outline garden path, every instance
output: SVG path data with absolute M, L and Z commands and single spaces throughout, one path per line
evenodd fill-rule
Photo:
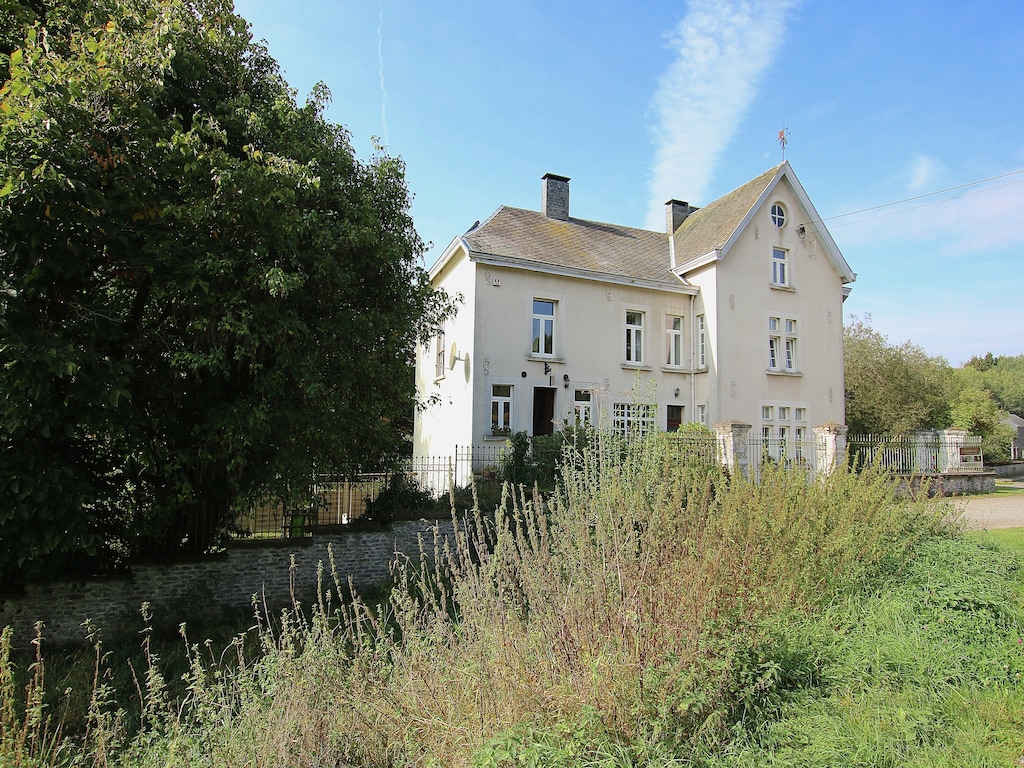
M 992 494 L 963 497 L 955 501 L 958 509 L 962 509 L 969 528 L 974 529 L 986 529 L 1024 527 L 1024 492 L 1010 494 Z M 1000 488 L 1008 486 L 1024 491 L 1024 481 L 1017 481 L 1007 484 L 1000 484 Z

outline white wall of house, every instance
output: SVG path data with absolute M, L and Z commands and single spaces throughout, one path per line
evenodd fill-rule
M 644 385 L 640 398 L 658 403 L 656 423 L 664 430 L 668 403 L 684 405 L 689 416 L 690 325 L 692 321 L 689 294 L 661 291 L 482 264 L 478 266 L 478 325 L 476 370 L 480 377 L 479 394 L 474 411 L 473 442 L 504 439 L 491 436 L 491 397 L 493 384 L 513 386 L 512 431 L 525 430 L 533 435 L 535 399 L 544 395 L 536 390 L 554 390 L 552 415 L 557 425 L 573 421 L 577 390 L 591 392 L 591 416 L 598 419 L 612 411 L 612 403 L 631 399 L 638 374 Z M 532 351 L 533 300 L 554 303 L 554 345 L 550 353 Z M 681 366 L 667 366 L 666 316 L 682 318 Z M 642 313 L 639 362 L 626 361 L 626 311 Z
M 685 273 L 686 285 L 590 275 L 555 266 L 466 252 L 464 242 L 455 241 L 432 276 L 435 285 L 465 298 L 445 332 L 446 361 L 454 342 L 460 358 L 455 367 L 435 376 L 434 348 L 420 349 L 416 386 L 421 400 L 436 399 L 418 418 L 414 438 L 416 455 L 449 455 L 455 447 L 501 445 L 506 438 L 492 429 L 495 402 L 508 431 L 545 432 L 574 421 L 580 393 L 589 393 L 590 420 L 607 425 L 620 402 L 655 404 L 654 425 L 664 430 L 670 411 L 684 422 L 702 420 L 708 425 L 734 418 L 751 424 L 757 432 L 785 425 L 810 437 L 810 427 L 828 422 L 844 423 L 842 324 L 843 281 L 836 269 L 849 271 L 827 233 L 816 228 L 817 215 L 803 206 L 806 199 L 784 176 L 751 214 L 721 255 Z M 533 349 L 534 301 L 544 302 L 541 323 L 550 321 L 554 328 L 552 348 Z M 678 365 L 670 364 L 668 352 L 671 335 L 679 334 Z M 704 366 L 699 360 L 698 319 L 705 318 Z M 627 314 L 640 318 L 631 339 L 634 343 L 627 354 Z M 773 217 L 773 205 L 786 216 L 781 227 Z M 772 336 L 778 338 L 773 365 L 769 352 Z M 775 259 L 773 248 L 786 255 Z
M 801 408 L 808 426 L 833 421 L 844 422 L 842 335 L 842 282 L 822 250 L 808 212 L 804 210 L 787 182 L 783 179 L 723 259 L 717 263 L 714 289 L 716 310 L 715 344 L 717 351 L 714 406 L 715 419 L 739 419 L 757 426 L 762 422 L 763 406 L 773 406 L 776 420 L 778 407 Z M 786 252 L 785 285 L 773 284 L 773 249 Z M 785 226 L 777 227 L 771 219 L 771 205 L 780 204 L 787 215 Z M 770 368 L 769 337 L 779 338 L 774 369 Z M 795 340 L 795 362 L 790 366 L 787 361 L 786 339 Z M 702 287 L 706 304 L 712 287 Z M 806 229 L 802 238 L 797 231 L 802 223 Z
M 445 324 L 443 353 L 444 369 L 441 375 L 437 375 L 437 339 L 418 349 L 416 371 L 416 389 L 419 402 L 426 405 L 415 420 L 413 440 L 414 456 L 451 456 L 456 446 L 463 447 L 472 444 L 474 390 L 477 367 L 473 348 L 475 344 L 477 267 L 462 252 L 448 262 L 434 280 L 435 286 L 441 286 L 452 296 L 462 295 L 457 314 Z M 450 359 L 453 344 L 460 358 L 451 368 Z M 469 365 L 465 360 L 468 354 Z

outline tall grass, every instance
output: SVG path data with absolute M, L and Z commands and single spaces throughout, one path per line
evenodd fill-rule
M 318 598 L 270 618 L 258 611 L 258 655 L 242 635 L 229 647 L 230 663 L 207 646 L 187 644 L 190 663 L 180 696 L 171 696 L 154 658 L 138 676 L 138 694 L 145 702 L 136 734 L 129 738 L 101 688 L 86 745 L 65 760 L 52 746 L 53 764 L 215 766 L 548 764 L 559 765 L 694 764 L 700 754 L 712 762 L 738 744 L 757 742 L 802 694 L 821 684 L 836 647 L 815 620 L 845 600 L 860 600 L 886 580 L 904 578 L 923 544 L 954 532 L 949 507 L 898 498 L 888 477 L 839 470 L 811 481 L 804 474 L 766 468 L 756 485 L 701 460 L 683 461 L 670 435 L 627 441 L 603 433 L 564 459 L 557 491 L 545 499 L 526 488 L 507 488 L 502 504 L 459 519 L 455 539 L 422 541 L 420 557 L 394 563 L 395 587 L 379 602 L 361 601 L 330 566 Z M 39 731 L 37 722 L 12 718 L 12 733 L 40 734 L 39 747 L 8 745 L 6 729 L 0 757 L 38 757 L 45 744 L 62 744 L 59 734 Z M 786 627 L 811 627 L 794 635 Z

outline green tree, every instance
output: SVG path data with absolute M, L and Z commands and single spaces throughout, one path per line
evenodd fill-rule
M 974 357 L 958 370 L 958 374 L 966 384 L 984 389 L 991 393 L 1002 410 L 1024 416 L 1024 355 L 993 357 L 990 352 L 984 357 Z
M 967 386 L 960 391 L 951 407 L 951 426 L 982 437 L 982 448 L 986 461 L 1007 461 L 1010 456 L 1010 445 L 1015 435 L 1015 430 L 1008 425 L 1000 422 L 1006 416 L 998 407 L 996 402 L 988 391 L 974 387 Z
M 955 389 L 950 366 L 943 358 L 930 356 L 920 347 L 908 341 L 900 346 L 891 345 L 887 338 L 856 317 L 851 317 L 844 331 L 844 349 L 846 408 L 846 421 L 851 434 L 899 434 L 921 428 L 943 428 L 949 425 L 951 403 Z
M 82 556 L 106 565 L 129 552 L 208 546 L 231 520 L 231 509 L 265 495 L 300 496 L 314 467 L 348 473 L 375 464 L 399 448 L 415 394 L 410 365 L 415 342 L 431 335 L 451 304 L 432 288 L 417 261 L 424 248 L 413 227 L 402 161 L 379 150 L 368 162 L 356 159 L 346 131 L 323 118 L 330 94 L 320 85 L 303 106 L 227 0 L 103 0 L 88 2 L 13 2 L 0 16 L 0 41 L 10 52 L 0 62 L 7 75 L 0 97 L 0 581 Z

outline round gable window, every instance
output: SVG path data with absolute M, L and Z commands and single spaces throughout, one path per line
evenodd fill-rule
M 775 226 L 781 228 L 785 223 L 785 211 L 782 205 L 778 203 L 772 205 L 771 210 L 771 219 Z

